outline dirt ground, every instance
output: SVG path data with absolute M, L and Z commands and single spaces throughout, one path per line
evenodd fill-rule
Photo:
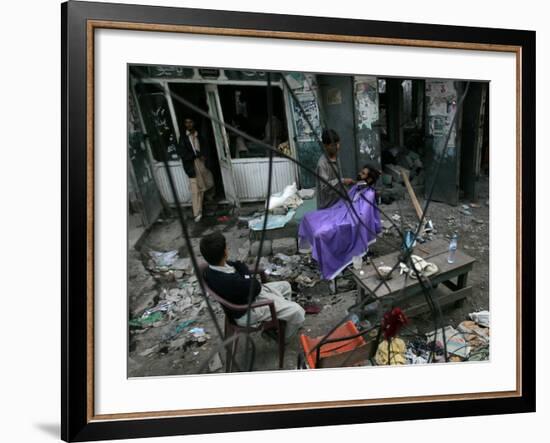
M 224 371 L 225 354 L 220 345 L 221 340 L 206 303 L 202 297 L 188 257 L 189 253 L 177 218 L 171 218 L 156 222 L 135 250 L 129 251 L 129 283 L 128 306 L 130 322 L 129 337 L 128 376 L 133 377 L 190 374 Z M 449 240 L 453 233 L 458 233 L 458 247 L 477 260 L 468 278 L 468 284 L 473 287 L 473 294 L 459 307 L 453 306 L 443 311 L 442 325 L 450 325 L 456 328 L 470 313 L 489 309 L 489 225 L 488 178 L 482 178 L 478 202 L 461 201 L 457 207 L 431 201 L 428 216 L 436 229 L 432 237 Z M 312 287 L 293 284 L 300 302 L 306 300 L 318 303 L 323 309 L 317 314 L 307 315 L 302 333 L 313 337 L 325 334 L 348 313 L 347 309 L 357 301 L 355 283 L 349 278 L 338 278 L 336 294 L 331 293 L 327 282 L 320 280 L 314 263 L 305 259 L 307 263 L 301 267 L 315 283 Z M 190 235 L 193 249 L 201 262 L 198 244 L 203 235 L 219 229 L 226 235 L 231 259 L 247 260 L 249 253 L 249 231 L 245 223 L 232 216 L 219 220 L 224 211 L 217 211 L 197 224 L 190 222 Z M 252 337 L 255 346 L 254 371 L 274 370 L 278 368 L 278 350 L 276 342 L 256 332 Z M 381 205 L 380 209 L 390 217 L 399 215 L 402 228 L 414 227 L 417 219 L 410 200 L 406 197 L 389 205 Z M 400 337 L 409 338 L 433 330 L 433 319 L 428 315 L 414 317 Z M 393 251 L 391 243 L 395 244 L 398 238 L 394 230 L 387 231 L 370 249 L 376 258 Z M 286 347 L 284 369 L 296 369 L 300 348 L 299 340 L 295 337 Z M 178 261 L 173 265 L 159 266 L 151 257 L 150 251 L 178 251 Z M 220 306 L 213 302 L 211 306 L 219 325 L 223 328 L 224 316 Z M 241 215 L 254 212 L 258 206 L 244 207 Z M 242 361 L 244 347 L 241 342 L 236 361 Z

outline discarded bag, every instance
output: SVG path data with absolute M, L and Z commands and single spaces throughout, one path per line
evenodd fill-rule
M 462 333 L 451 326 L 444 327 L 447 353 L 459 356 L 459 357 L 466 358 L 470 353 L 471 347 L 466 341 Z M 442 329 L 438 329 L 436 335 L 433 331 L 426 334 L 427 342 L 430 343 L 435 340 L 436 344 L 439 348 L 443 348 L 443 333 Z
M 439 272 L 439 268 L 433 263 L 427 262 L 422 258 L 416 255 L 411 255 L 411 261 L 414 267 L 418 272 L 419 275 L 423 277 L 429 277 Z M 410 278 L 417 278 L 417 274 L 414 270 L 409 268 L 406 264 L 400 262 L 400 274 L 408 273 Z
M 389 346 L 387 340 L 383 340 L 379 345 L 374 358 L 376 363 L 379 365 L 388 365 L 388 350 L 391 355 L 389 359 L 389 365 L 402 365 L 406 364 L 406 360 L 405 355 L 406 347 L 405 343 L 402 339 L 398 338 L 391 339 L 391 343 Z
M 489 327 L 490 325 L 490 312 L 485 310 L 486 311 L 482 311 L 471 313 L 469 315 L 470 319 L 482 326 Z

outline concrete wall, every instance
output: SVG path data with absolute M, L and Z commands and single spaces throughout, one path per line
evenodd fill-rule
M 458 204 L 459 192 L 459 175 L 460 135 L 460 114 L 450 134 L 447 148 L 445 148 L 445 140 L 450 129 L 453 118 L 457 110 L 457 101 L 462 89 L 462 83 L 449 80 L 426 80 L 425 86 L 426 108 L 426 151 L 424 160 L 426 171 L 426 193 L 430 190 L 434 181 L 436 182 L 433 195 L 434 200 L 441 201 L 454 205 Z
M 378 81 L 376 77 L 370 76 L 354 76 L 354 83 L 355 119 L 356 133 L 356 144 L 358 152 L 357 160 L 359 167 L 368 162 L 376 164 L 380 167 L 381 162 L 380 139 L 379 130 L 376 125 L 379 118 L 379 110 Z
M 343 177 L 349 177 L 354 178 L 357 174 L 358 170 L 357 165 L 357 150 L 355 132 L 355 104 L 353 90 L 353 78 L 350 76 L 334 75 L 317 75 L 320 90 L 321 104 L 321 119 L 324 127 L 331 128 L 335 130 L 339 135 L 341 144 L 339 158 Z
M 321 149 L 319 141 L 321 134 L 321 125 L 317 82 L 315 76 L 311 74 L 293 73 L 288 73 L 285 77 L 289 85 L 300 104 L 299 106 L 291 96 L 290 99 L 293 112 L 294 128 L 296 136 L 296 141 L 297 159 L 309 168 L 315 170 L 316 165 L 321 154 Z M 305 188 L 310 188 L 315 187 L 315 177 L 301 168 L 299 168 L 300 187 Z M 312 131 L 300 109 L 300 105 L 304 110 L 313 127 Z

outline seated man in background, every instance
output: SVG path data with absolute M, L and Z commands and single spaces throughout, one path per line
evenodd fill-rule
M 252 277 L 248 268 L 244 263 L 228 261 L 228 251 L 225 238 L 220 232 L 215 232 L 202 238 L 200 244 L 200 252 L 209 265 L 204 276 L 207 284 L 212 290 L 231 303 L 241 305 L 247 305 L 250 291 L 252 286 L 252 302 L 264 299 L 273 300 L 278 319 L 286 322 L 285 338 L 286 342 L 295 334 L 303 323 L 305 318 L 304 309 L 296 303 L 291 301 L 291 285 L 285 281 L 273 282 L 262 284 Z M 251 314 L 250 325 L 271 319 L 271 314 L 268 306 L 260 306 L 247 312 L 243 311 L 228 312 L 233 321 L 240 326 L 247 326 L 247 313 Z

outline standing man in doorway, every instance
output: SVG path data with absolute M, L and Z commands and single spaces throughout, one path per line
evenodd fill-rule
M 325 209 L 335 204 L 341 197 L 336 191 L 329 186 L 326 182 L 333 186 L 338 188 L 341 192 L 347 192 L 343 185 L 352 185 L 355 180 L 348 178 L 342 178 L 341 168 L 337 158 L 340 147 L 340 139 L 338 134 L 332 129 L 324 129 L 322 135 L 322 142 L 326 153 L 320 157 L 316 169 L 317 175 L 323 178 L 327 182 L 320 181 L 317 177 L 317 209 Z
M 195 121 L 188 116 L 184 121 L 185 134 L 182 134 L 178 148 L 178 153 L 182 160 L 183 167 L 190 180 L 191 187 L 193 215 L 195 222 L 199 222 L 202 217 L 204 193 L 213 188 L 214 186 L 213 176 L 210 170 L 206 169 L 205 162 L 206 159 L 204 154 L 201 150 L 201 138 L 195 127 Z

